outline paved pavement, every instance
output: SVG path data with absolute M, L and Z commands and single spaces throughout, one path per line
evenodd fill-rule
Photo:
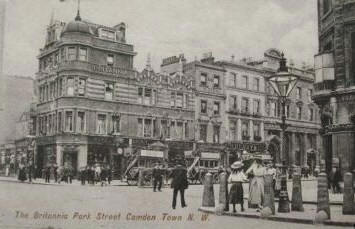
M 204 213 L 197 210 L 201 205 L 202 185 L 191 185 L 187 191 L 186 196 L 188 207 L 183 209 L 179 207 L 174 211 L 171 207 L 172 190 L 164 187 L 163 192 L 154 192 L 149 188 L 142 188 L 127 186 L 115 181 L 113 186 L 82 186 L 76 181 L 72 184 L 46 185 L 40 180 L 39 184 L 32 184 L 15 182 L 11 179 L 0 177 L 0 229 L 25 228 L 46 228 L 50 225 L 54 228 L 75 228 L 152 228 L 156 229 L 165 228 L 218 228 L 241 228 L 245 226 L 249 229 L 274 228 L 289 228 L 334 228 L 334 226 L 319 226 L 261 220 L 246 218 L 209 215 L 206 221 L 200 220 Z M 144 216 L 149 214 L 151 220 L 132 220 L 135 215 Z M 314 189 L 314 184 L 304 184 L 304 191 Z M 54 213 L 60 215 L 57 219 L 47 219 Z M 96 217 L 99 213 L 107 215 L 105 219 Z M 218 186 L 215 186 L 215 196 L 218 197 Z M 188 220 L 191 215 L 193 220 Z

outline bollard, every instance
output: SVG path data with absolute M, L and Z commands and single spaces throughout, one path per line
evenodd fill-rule
M 287 179 L 286 175 L 282 175 L 281 178 L 281 188 L 279 196 L 279 199 L 278 212 L 286 213 L 290 212 L 289 200 L 287 188 Z
M 138 187 L 142 188 L 144 185 L 144 174 L 142 169 L 139 169 L 138 180 Z
M 202 203 L 202 207 L 215 207 L 215 203 L 213 185 L 212 174 L 208 172 L 205 176 L 204 183 L 204 187 Z
M 224 208 L 224 211 L 229 211 L 229 203 L 228 186 L 227 173 L 223 172 L 219 175 L 220 184 L 219 195 L 219 204 L 223 204 Z
M 355 213 L 353 204 L 354 200 L 353 180 L 353 174 L 349 172 L 348 172 L 344 174 L 344 183 L 343 202 L 343 209 L 342 211 L 344 215 L 351 215 Z
M 317 194 L 317 213 L 321 211 L 323 211 L 327 213 L 328 218 L 329 220 L 331 216 L 330 213 L 329 201 L 328 182 L 326 173 L 322 172 L 321 172 L 318 177 Z
M 265 174 L 264 181 L 264 208 L 270 208 L 273 216 L 275 213 L 275 203 L 274 198 L 273 181 L 273 176 L 270 174 L 266 175 Z
M 302 192 L 301 176 L 299 173 L 295 173 L 293 177 L 293 184 L 292 193 L 291 210 L 293 211 L 304 211 L 303 205 Z

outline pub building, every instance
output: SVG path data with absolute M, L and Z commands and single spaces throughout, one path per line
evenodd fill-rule
M 38 94 L 37 108 L 35 162 L 39 171 L 47 165 L 70 166 L 76 172 L 79 168 L 89 165 L 103 164 L 110 165 L 113 169 L 116 176 L 120 177 L 127 166 L 131 157 L 138 153 L 148 160 L 140 160 L 138 165 L 151 166 L 153 162 L 147 158 L 161 158 L 161 150 L 152 149 L 156 141 L 167 147 L 168 160 L 173 160 L 176 155 L 182 155 L 187 150 L 192 150 L 194 135 L 194 109 L 195 105 L 194 84 L 194 78 L 178 71 L 172 74 L 156 74 L 151 67 L 149 57 L 145 69 L 141 72 L 135 71 L 133 67 L 133 59 L 136 54 L 132 45 L 126 43 L 126 27 L 123 22 L 111 27 L 92 23 L 82 19 L 79 12 L 73 21 L 66 23 L 52 19 L 47 29 L 46 41 L 38 56 L 39 64 L 39 69 L 36 75 L 36 90 Z

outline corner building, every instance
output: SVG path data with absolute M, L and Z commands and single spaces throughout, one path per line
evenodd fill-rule
M 194 81 L 180 73 L 170 75 L 158 74 L 153 71 L 148 64 L 142 72 L 138 72 L 133 69 L 133 59 L 136 54 L 132 45 L 125 43 L 126 27 L 124 23 L 111 27 L 96 24 L 82 20 L 79 13 L 74 21 L 67 23 L 52 21 L 47 29 L 47 37 L 45 46 L 40 51 L 39 58 L 39 70 L 36 77 L 37 93 L 38 93 L 36 143 L 35 161 L 39 170 L 48 164 L 55 163 L 59 165 L 69 164 L 76 170 L 83 166 L 99 163 L 110 164 L 118 177 L 122 174 L 130 160 L 134 157 L 139 156 L 145 150 L 144 160 L 139 160 L 138 166 L 152 166 L 154 161 L 159 160 L 171 159 L 177 154 L 183 154 L 184 150 L 192 150 L 194 110 L 194 95 L 192 91 Z M 150 146 L 155 144 L 159 147 L 168 149 L 164 151 L 153 151 Z
M 354 16 L 355 12 L 355 1 L 351 0 L 317 0 L 318 12 L 318 32 L 319 46 L 318 53 L 315 57 L 315 72 L 316 74 L 314 87 L 315 91 L 313 98 L 320 108 L 323 141 L 322 154 L 328 173 L 332 166 L 340 166 L 342 173 L 355 170 L 355 158 L 354 154 L 355 142 L 355 87 L 355 20 Z

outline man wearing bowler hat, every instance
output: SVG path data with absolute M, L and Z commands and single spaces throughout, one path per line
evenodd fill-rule
M 186 203 L 185 202 L 184 195 L 185 189 L 189 188 L 188 187 L 187 172 L 184 161 L 180 159 L 181 160 L 177 160 L 177 164 L 175 168 L 173 170 L 171 176 L 172 180 L 171 185 L 172 190 L 173 188 L 173 195 L 172 208 L 175 209 L 176 207 L 176 200 L 178 192 L 180 192 L 181 206 L 182 208 L 187 207 Z

